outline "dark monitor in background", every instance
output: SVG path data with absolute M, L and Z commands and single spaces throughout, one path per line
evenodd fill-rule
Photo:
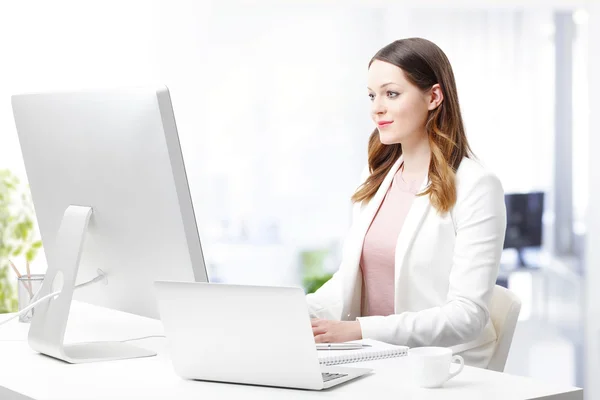
M 519 266 L 522 267 L 526 266 L 523 258 L 522 249 L 528 247 L 541 247 L 542 243 L 542 219 L 544 208 L 544 192 L 530 192 L 528 193 L 505 194 L 505 200 L 507 215 L 507 224 L 504 244 L 504 248 L 512 248 L 517 250 L 518 256 Z

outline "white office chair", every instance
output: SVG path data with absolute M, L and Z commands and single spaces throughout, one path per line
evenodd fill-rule
M 503 372 L 509 352 L 521 307 L 521 301 L 513 292 L 503 287 L 496 285 L 492 297 L 490 308 L 490 317 L 497 334 L 497 340 L 493 355 L 488 365 L 488 369 L 500 372 Z

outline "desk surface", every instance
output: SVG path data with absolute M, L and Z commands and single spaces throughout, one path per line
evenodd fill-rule
M 465 367 L 462 373 L 439 389 L 423 389 L 413 387 L 408 379 L 406 358 L 389 359 L 352 364 L 374 368 L 375 373 L 322 392 L 186 380 L 179 378 L 174 372 L 170 362 L 166 340 L 162 338 L 149 338 L 132 342 L 139 346 L 153 349 L 160 353 L 155 357 L 109 362 L 73 365 L 38 354 L 29 348 L 26 339 L 28 324 L 19 323 L 15 321 L 0 327 L 0 398 L 13 400 L 24 399 L 129 399 L 134 398 L 159 399 L 236 398 L 259 399 L 298 399 L 320 397 L 324 398 L 361 399 L 380 397 L 402 399 L 534 399 L 538 398 L 568 400 L 583 399 L 583 390 L 571 387 L 555 387 L 529 378 L 516 376 L 470 367 Z M 162 334 L 162 325 L 159 321 L 80 303 L 74 302 L 66 335 L 66 342 L 98 340 L 120 340 Z

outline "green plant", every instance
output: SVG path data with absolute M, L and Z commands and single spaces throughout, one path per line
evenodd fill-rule
M 35 215 L 29 188 L 23 186 L 17 176 L 7 169 L 0 169 L 0 313 L 17 311 L 18 304 L 15 287 L 17 283 L 9 276 L 9 259 L 23 259 L 27 262 L 33 261 L 43 244 L 37 237 L 35 226 Z
M 318 249 L 320 250 L 305 251 L 301 252 L 301 262 L 303 274 L 303 286 L 307 294 L 315 292 L 317 290 L 332 277 L 332 273 L 327 273 L 323 272 L 325 260 L 329 254 L 329 250 L 325 249 Z
M 303 280 L 303 286 L 307 294 L 316 292 L 319 288 L 329 280 L 333 275 L 329 273 L 325 273 L 320 275 L 305 277 Z

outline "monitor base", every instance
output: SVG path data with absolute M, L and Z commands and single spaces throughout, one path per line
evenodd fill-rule
M 49 300 L 36 306 L 29 331 L 28 342 L 31 348 L 40 353 L 71 363 L 82 363 L 154 356 L 155 352 L 121 342 L 93 342 L 64 345 L 64 338 L 69 314 L 84 241 L 92 211 L 91 207 L 70 205 L 65 211 L 56 239 L 56 251 L 48 261 L 48 269 L 43 284 L 39 291 L 39 298 L 55 292 L 59 293 Z M 102 273 L 99 278 L 104 281 L 105 277 Z
M 518 256 L 516 267 L 518 269 L 538 269 L 539 267 L 538 265 L 526 263 L 523 254 L 524 248 L 518 248 L 516 249 L 517 253 L 517 258 Z
M 136 358 L 155 356 L 156 352 L 121 342 L 90 342 L 86 343 L 76 343 L 63 346 L 63 350 L 65 357 L 61 358 L 65 361 L 73 364 L 103 361 L 109 361 Z

